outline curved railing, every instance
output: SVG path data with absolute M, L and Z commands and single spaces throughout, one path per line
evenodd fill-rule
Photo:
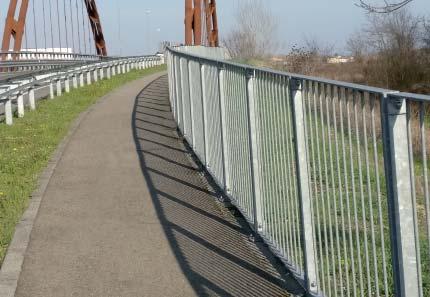
M 142 69 L 162 64 L 164 60 L 157 56 L 143 56 L 139 57 L 128 57 L 112 59 L 104 59 L 97 62 L 88 63 L 80 65 L 71 65 L 57 69 L 43 71 L 26 75 L 19 80 L 15 77 L 12 82 L 7 82 L 0 85 L 0 103 L 4 108 L 4 116 L 6 124 L 11 125 L 13 122 L 13 112 L 16 107 L 18 117 L 24 117 L 24 98 L 26 98 L 30 109 L 35 109 L 37 96 L 35 91 L 42 88 L 49 88 L 49 92 L 48 97 L 52 98 L 56 95 L 61 95 L 63 91 L 69 92 L 71 88 L 76 88 L 83 86 L 99 79 L 108 78 L 108 79 L 117 74 L 128 72 L 132 69 Z
M 171 106 L 178 128 L 204 167 L 219 187 L 221 199 L 228 200 L 238 208 L 254 230 L 302 283 L 311 296 L 430 296 L 430 196 L 428 180 L 430 140 L 428 134 L 430 96 L 412 94 L 243 65 L 210 57 L 214 54 L 202 48 L 193 49 L 169 48 L 167 57 Z

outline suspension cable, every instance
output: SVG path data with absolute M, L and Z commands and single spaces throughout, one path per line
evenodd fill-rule
M 53 30 L 52 13 L 52 4 L 51 0 L 49 0 L 49 4 L 50 24 L 51 41 L 52 51 L 54 51 L 54 35 Z
M 45 52 L 47 49 L 47 38 L 46 23 L 46 19 L 45 4 L 45 0 L 42 0 L 42 4 L 43 18 L 44 35 L 44 42 Z
M 66 6 L 66 1 L 64 0 L 63 3 L 64 18 L 65 32 L 66 48 L 66 49 L 67 54 L 69 49 L 68 36 L 67 19 Z
M 90 54 L 93 48 L 93 46 L 95 51 L 95 47 L 94 43 L 91 42 L 92 29 L 89 27 L 91 27 L 90 20 L 91 19 L 87 18 L 87 24 L 88 36 L 89 52 Z M 85 1 L 87 0 L 83 0 Z
M 29 47 L 28 45 L 28 41 L 27 26 L 27 22 L 25 22 L 24 27 L 24 35 L 25 47 L 27 51 Z
M 75 0 L 76 12 L 77 26 L 77 30 L 79 49 L 79 53 L 82 54 L 81 44 L 80 33 L 80 28 L 79 13 L 78 4 L 78 0 Z
M 33 23 L 34 29 L 33 27 L 35 46 L 36 52 L 38 52 L 37 36 L 36 29 L 36 20 L 35 5 L 33 0 L 32 2 L 32 7 L 33 19 Z
M 60 49 L 60 53 L 62 52 L 62 48 L 61 35 L 60 18 L 59 9 L 59 4 L 58 0 L 56 0 L 57 14 L 57 19 L 58 31 L 59 43 Z
M 70 20 L 72 33 L 72 52 L 75 53 L 75 49 L 74 36 L 75 35 L 74 32 L 73 14 L 72 4 L 72 0 L 70 0 L 69 3 L 70 10 L 71 14 Z
M 81 11 L 82 15 L 82 22 L 83 34 L 84 46 L 85 52 L 83 53 L 87 54 L 86 36 L 85 27 L 84 9 L 84 3 L 82 3 Z M 84 1 L 86 0 L 82 0 Z

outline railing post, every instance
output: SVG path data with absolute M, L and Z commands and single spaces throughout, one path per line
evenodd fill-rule
M 104 67 L 102 66 L 100 66 L 99 69 L 100 80 L 103 80 L 104 78 Z
M 111 71 L 111 66 L 108 65 L 106 68 L 106 75 L 107 79 L 111 79 L 111 74 L 112 76 Z
M 250 143 L 250 160 L 252 163 L 251 169 L 252 179 L 253 201 L 254 230 L 256 232 L 264 231 L 263 230 L 262 196 L 260 182 L 260 168 L 259 151 L 258 142 L 259 128 L 257 124 L 256 114 L 255 89 L 254 91 L 255 83 L 255 70 L 251 69 L 247 69 L 246 76 L 247 87 L 246 91 L 248 110 L 248 131 Z
M 204 144 L 204 165 L 206 168 L 209 164 L 208 163 L 208 151 L 209 149 L 207 145 L 208 141 L 208 134 L 206 130 L 208 126 L 206 114 L 206 110 L 208 109 L 207 104 L 207 81 L 205 80 L 206 72 L 206 66 L 203 64 L 201 64 L 201 75 L 202 103 L 203 124 Z
M 203 135 L 203 148 L 204 160 L 202 160 L 203 165 L 206 165 L 207 154 L 206 151 L 206 145 L 207 141 L 206 136 L 206 128 L 207 126 L 205 112 L 206 109 L 204 97 L 205 92 L 204 75 L 205 68 L 204 64 L 199 63 L 200 71 L 200 76 L 201 94 L 200 99 L 201 97 L 202 111 L 202 121 L 203 125 L 202 129 Z
M 220 116 L 221 136 L 222 148 L 223 168 L 224 184 L 225 190 L 228 195 L 231 191 L 230 183 L 230 179 L 228 151 L 228 137 L 227 139 L 228 128 L 226 127 L 225 118 L 226 113 L 225 110 L 225 82 L 224 78 L 225 74 L 225 65 L 221 64 L 218 67 L 218 88 L 219 94 Z
M 310 181 L 309 164 L 306 135 L 307 135 L 303 97 L 303 81 L 298 79 L 290 78 L 289 85 L 292 107 L 294 134 L 295 159 L 297 174 L 296 174 L 301 214 L 301 226 L 305 271 L 305 279 L 307 291 L 314 294 L 318 294 L 317 263 L 314 238 L 314 230 L 311 192 L 310 185 Z
M 17 95 L 17 113 L 19 118 L 25 117 L 24 116 L 25 111 L 24 108 L 24 104 L 23 93 L 19 92 Z
M 87 72 L 87 85 L 91 85 L 92 81 L 91 83 L 91 70 L 88 69 Z
M 54 84 L 52 79 L 51 78 L 49 87 L 50 91 L 50 99 L 54 99 Z
M 394 295 L 400 297 L 420 297 L 419 278 L 417 264 L 417 250 L 415 238 L 418 232 L 414 227 L 414 217 L 412 187 L 413 179 L 410 164 L 412 161 L 409 156 L 409 142 L 411 139 L 408 130 L 408 126 L 407 103 L 406 99 L 396 98 L 392 98 L 388 95 L 382 99 L 382 117 L 384 157 L 388 198 L 388 203 L 392 251 L 393 270 L 395 285 L 395 291 Z
M 93 72 L 93 76 L 94 82 L 97 82 L 98 80 L 98 69 L 96 68 L 94 68 Z
M 190 104 L 190 116 L 191 114 L 190 127 L 191 134 L 190 136 L 192 149 L 195 150 L 195 133 L 194 128 L 195 130 L 194 123 L 195 116 L 194 112 L 194 108 L 192 100 L 194 95 L 193 88 L 193 84 L 196 83 L 192 81 L 192 70 L 190 66 L 191 61 L 188 60 L 187 62 L 186 60 L 188 73 L 187 72 L 188 78 L 189 100 Z
M 36 109 L 35 94 L 34 87 L 30 87 L 28 91 L 29 105 L 31 110 L 35 110 Z
M 6 100 L 4 107 L 5 109 L 5 121 L 7 125 L 12 125 L 13 123 L 13 116 L 12 105 L 12 101 L 10 97 Z
M 181 85 L 182 87 L 181 81 L 182 79 L 180 57 L 175 57 L 175 72 L 176 88 L 177 108 L 177 123 L 179 130 L 182 124 L 183 120 L 183 119 L 181 115 L 183 108 L 183 103 Z
M 58 97 L 62 95 L 62 83 L 61 78 L 58 78 L 56 84 L 56 92 Z
M 65 92 L 68 93 L 70 92 L 70 76 L 68 75 L 66 75 L 65 80 Z
M 74 72 L 72 78 L 73 88 L 76 89 L 78 88 L 78 83 L 77 74 L 75 73 Z

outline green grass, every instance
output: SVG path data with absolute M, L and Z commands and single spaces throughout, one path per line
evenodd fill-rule
M 344 103 L 342 103 L 343 114 L 341 119 L 338 102 L 333 112 L 332 102 L 328 102 L 328 111 L 325 101 L 317 102 L 306 99 L 305 103 L 308 134 L 309 164 L 316 249 L 318 265 L 317 269 L 320 287 L 327 295 L 340 296 L 341 292 L 352 295 L 354 288 L 359 296 L 376 296 L 376 290 L 382 296 L 394 296 L 386 184 L 380 130 L 376 129 L 375 141 L 376 151 L 373 146 L 373 139 L 370 130 L 371 122 L 369 105 L 364 112 L 365 121 L 360 107 L 355 114 L 351 101 L 348 115 Z M 263 215 L 266 224 L 265 230 L 280 250 L 284 250 L 288 258 L 299 268 L 303 268 L 303 260 L 300 256 L 301 243 L 299 206 L 293 145 L 291 106 L 281 99 L 279 90 L 266 91 L 257 81 L 258 99 L 257 103 L 260 151 L 260 167 Z M 425 226 L 424 197 L 418 186 L 423 183 L 422 173 L 424 165 L 418 153 L 414 160 L 420 235 L 423 296 L 430 296 L 430 256 Z M 383 275 L 384 271 L 383 256 L 386 260 L 387 288 L 385 288 Z M 380 207 L 378 201 L 377 188 L 378 180 L 380 187 Z M 377 109 L 374 120 L 377 124 L 380 120 Z M 347 115 L 351 119 L 351 130 L 347 126 Z M 366 155 L 369 159 L 369 171 L 366 166 Z M 367 131 L 366 140 L 363 134 L 365 126 Z M 369 257 L 365 258 L 367 249 Z M 337 115 L 335 132 L 335 116 Z M 356 127 L 360 132 L 358 137 Z M 382 214 L 379 218 L 379 208 Z
M 37 111 L 27 111 L 24 118 L 15 118 L 13 127 L 0 122 L 0 265 L 3 261 L 8 245 L 11 240 L 16 226 L 28 204 L 30 196 L 36 186 L 39 175 L 46 166 L 55 149 L 67 133 L 71 124 L 77 116 L 103 96 L 117 87 L 146 75 L 165 70 L 165 65 L 144 70 L 133 70 L 126 74 L 118 75 L 109 80 L 105 80 L 74 90 L 69 93 L 51 100 L 38 101 Z

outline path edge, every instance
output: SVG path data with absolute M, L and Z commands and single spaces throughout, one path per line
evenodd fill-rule
M 87 116 L 102 102 L 110 95 L 114 92 L 135 81 L 130 81 L 124 85 L 109 92 L 100 98 L 79 115 L 72 123 L 65 137 L 60 142 L 56 149 L 49 160 L 47 165 L 43 171 L 39 175 L 36 189 L 32 192 L 28 207 L 24 212 L 19 222 L 16 226 L 12 240 L 7 250 L 3 263 L 0 268 L 0 297 L 14 297 L 18 285 L 18 281 L 21 273 L 26 252 L 29 245 L 32 230 L 44 195 L 57 166 L 63 155 L 71 139 Z M 165 70 L 136 79 L 142 79 L 149 78 L 147 85 L 164 75 L 165 75 Z

